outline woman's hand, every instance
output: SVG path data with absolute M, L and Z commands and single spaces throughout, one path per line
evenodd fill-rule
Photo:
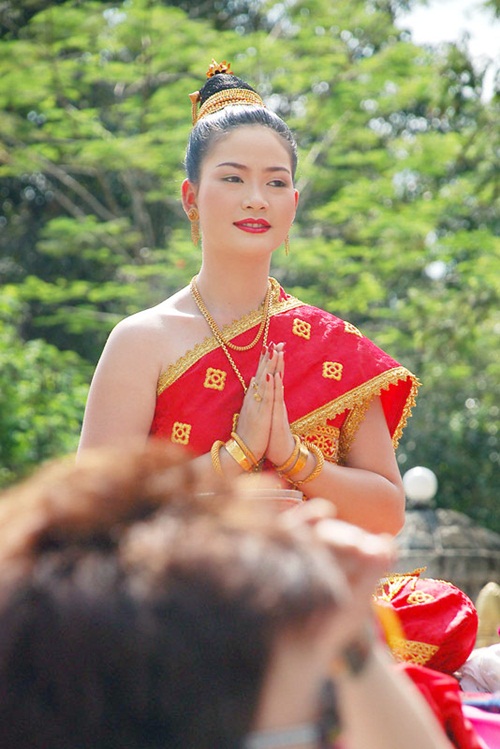
M 366 622 L 372 619 L 373 613 L 372 594 L 380 578 L 384 577 L 391 568 L 394 562 L 396 551 L 392 538 L 387 534 L 371 534 L 352 524 L 336 519 L 336 508 L 328 501 L 321 499 L 313 499 L 290 512 L 281 514 L 278 520 L 289 528 L 310 528 L 314 534 L 317 543 L 323 545 L 335 559 L 345 579 L 349 593 L 345 598 L 336 616 L 337 640 L 339 646 L 343 646 L 363 632 Z
M 279 353 L 271 342 L 262 352 L 257 369 L 248 386 L 238 420 L 237 433 L 252 452 L 258 461 L 266 455 L 270 438 L 274 399 L 274 382 L 279 360 Z
M 294 439 L 290 427 L 284 396 L 283 375 L 284 377 L 284 363 L 285 343 L 279 343 L 274 347 L 277 355 L 276 368 L 273 377 L 273 392 L 274 396 L 269 441 L 266 453 L 266 457 L 275 465 L 282 465 L 290 456 L 294 447 Z
M 290 456 L 294 447 L 294 440 L 290 427 L 284 396 L 283 378 L 284 372 L 284 343 L 271 343 L 264 349 L 255 375 L 250 382 L 239 417 L 237 431 L 239 435 L 258 460 L 265 456 L 275 465 L 282 465 Z

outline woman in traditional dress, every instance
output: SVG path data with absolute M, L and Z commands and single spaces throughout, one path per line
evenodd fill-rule
M 263 470 L 275 472 L 277 485 L 298 488 L 304 497 L 321 496 L 334 502 L 338 517 L 374 532 L 398 533 L 404 521 L 404 492 L 394 450 L 415 399 L 417 379 L 349 323 L 289 296 L 269 274 L 272 254 L 284 242 L 286 247 L 299 198 L 294 182 L 297 158 L 295 141 L 288 127 L 247 83 L 232 74 L 228 64 L 212 63 L 201 91 L 191 94 L 193 123 L 186 154 L 186 178 L 182 186 L 182 201 L 196 243 L 201 235 L 202 258 L 200 270 L 190 284 L 156 306 L 124 319 L 112 331 L 97 367 L 90 390 L 79 449 L 111 444 L 120 445 L 155 437 L 186 446 L 197 461 L 226 476 Z

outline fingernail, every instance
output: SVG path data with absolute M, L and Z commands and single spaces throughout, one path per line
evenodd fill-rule
M 266 373 L 266 379 L 268 383 L 271 379 L 271 375 L 270 373 Z
M 262 349 L 261 356 L 265 356 L 268 350 L 266 345 L 263 345 Z

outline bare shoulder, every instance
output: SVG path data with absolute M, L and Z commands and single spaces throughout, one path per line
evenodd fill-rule
M 139 359 L 143 365 L 149 362 L 160 372 L 165 370 L 171 363 L 184 353 L 192 338 L 191 330 L 193 321 L 192 301 L 188 288 L 184 288 L 157 305 L 129 316 L 120 321 L 111 332 L 106 345 L 107 352 L 117 354 L 121 351 L 127 359 Z
M 184 302 L 185 298 L 184 289 L 154 306 L 131 315 L 122 319 L 115 327 L 112 332 L 112 335 L 123 335 L 132 337 L 135 335 L 153 335 L 161 334 L 178 324 L 179 320 L 186 311 Z

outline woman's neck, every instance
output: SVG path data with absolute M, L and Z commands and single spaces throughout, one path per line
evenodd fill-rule
M 246 314 L 258 308 L 265 298 L 268 287 L 269 265 L 255 263 L 251 269 L 247 267 L 235 269 L 232 267 L 228 268 L 214 267 L 204 261 L 197 276 L 197 284 L 199 292 L 206 306 L 220 325 L 226 325 L 242 317 Z

